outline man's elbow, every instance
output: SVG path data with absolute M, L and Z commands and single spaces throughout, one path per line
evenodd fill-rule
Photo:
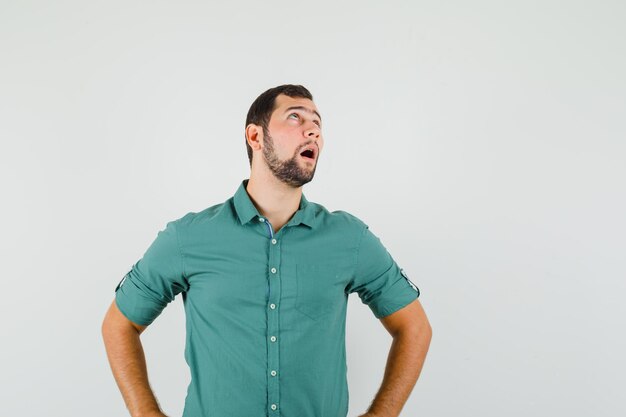
M 432 337 L 432 327 L 428 319 L 424 316 L 418 316 L 411 326 L 406 326 L 406 328 L 399 332 L 399 334 L 410 335 L 417 338 L 422 339 L 427 339 L 429 342 Z
M 432 337 L 432 327 L 424 311 L 420 307 L 413 315 L 412 319 L 405 322 L 403 326 L 400 327 L 397 333 L 397 336 L 409 337 L 420 340 L 421 342 L 429 344 Z

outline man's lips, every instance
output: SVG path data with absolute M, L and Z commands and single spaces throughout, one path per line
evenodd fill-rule
M 316 159 L 315 155 L 314 157 L 308 157 L 300 154 L 299 156 L 303 159 L 307 161 L 308 161 L 312 162 L 316 160 Z
M 309 146 L 306 147 L 306 148 L 299 153 L 299 155 L 305 159 L 307 159 L 313 161 L 317 159 L 318 154 L 318 150 L 313 147 Z M 308 154 L 312 155 L 313 156 L 308 156 Z

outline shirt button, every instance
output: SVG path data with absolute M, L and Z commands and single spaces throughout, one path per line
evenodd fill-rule
M 277 405 L 276 404 L 272 404 L 271 407 L 272 410 L 276 410 L 277 409 Z
M 276 273 L 277 269 L 276 271 L 276 268 L 271 268 L 271 272 L 274 273 Z
M 264 218 L 260 217 L 259 220 L 260 222 L 264 222 L 266 220 Z
M 274 370 L 272 370 L 271 373 L 272 376 L 276 376 L 277 372 Z
M 275 336 L 271 336 L 270 339 L 273 343 L 274 342 L 276 341 L 276 337 Z
M 270 306 L 271 309 L 275 309 L 276 307 L 274 303 L 271 303 Z
M 276 244 L 277 242 L 277 240 L 276 239 L 272 239 L 271 242 L 272 244 Z

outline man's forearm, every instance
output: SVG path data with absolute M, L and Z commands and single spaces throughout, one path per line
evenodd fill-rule
M 109 362 L 115 379 L 130 413 L 132 417 L 155 416 L 163 415 L 160 411 L 157 401 L 149 385 L 145 357 L 139 334 L 133 328 L 103 327 L 102 332 Z
M 374 417 L 398 417 L 414 386 L 420 374 L 431 341 L 431 331 L 428 327 L 412 333 L 406 332 L 396 335 L 393 340 L 388 357 L 383 380 L 380 388 L 368 410 L 366 415 Z

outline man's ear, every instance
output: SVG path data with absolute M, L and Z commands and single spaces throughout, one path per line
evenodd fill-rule
M 245 133 L 248 143 L 253 150 L 260 150 L 262 146 L 263 138 L 263 130 L 261 126 L 251 123 L 246 127 Z

